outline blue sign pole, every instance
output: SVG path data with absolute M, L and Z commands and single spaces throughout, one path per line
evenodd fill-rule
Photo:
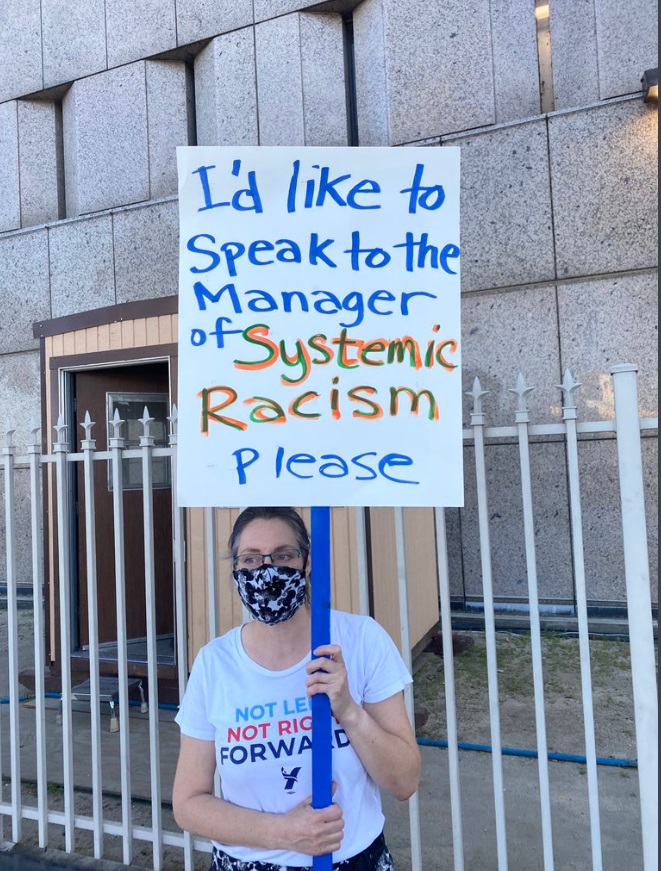
M 312 507 L 311 512 L 311 558 L 312 568 L 311 599 L 311 649 L 330 643 L 331 571 L 330 507 Z M 325 694 L 315 694 L 311 700 L 312 726 L 312 807 L 323 808 L 332 804 L 332 717 L 329 697 Z M 332 871 L 332 853 L 313 857 L 313 871 Z

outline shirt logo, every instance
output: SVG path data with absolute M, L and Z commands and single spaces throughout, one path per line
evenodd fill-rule
M 296 767 L 288 774 L 282 766 L 281 771 L 282 775 L 285 780 L 284 788 L 286 792 L 290 793 L 294 792 L 294 784 L 296 784 L 298 780 L 298 775 L 302 767 Z

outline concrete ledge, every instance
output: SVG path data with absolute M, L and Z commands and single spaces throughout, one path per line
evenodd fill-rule
M 119 871 L 128 867 L 125 865 L 106 860 L 99 860 L 51 849 L 32 848 L 10 842 L 5 842 L 0 845 L 0 871 L 53 871 L 57 869 L 90 869 L 90 871 Z
M 589 637 L 625 641 L 629 640 L 629 628 L 626 615 L 612 617 L 597 615 L 588 618 Z M 540 624 L 542 632 L 553 632 L 577 637 L 579 633 L 577 616 L 573 616 L 540 614 Z M 530 628 L 530 619 L 528 613 L 495 613 L 495 631 L 514 632 L 528 632 Z M 484 631 L 484 613 L 477 611 L 452 611 L 452 625 L 454 631 Z M 654 638 L 658 639 L 658 617 L 654 614 Z

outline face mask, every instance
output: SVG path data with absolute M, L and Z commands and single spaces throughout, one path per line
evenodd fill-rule
M 239 595 L 243 603 L 252 616 L 264 623 L 271 625 L 286 621 L 292 617 L 305 601 L 306 581 L 305 573 L 301 570 L 288 567 L 265 564 L 256 569 L 240 569 L 233 572 Z

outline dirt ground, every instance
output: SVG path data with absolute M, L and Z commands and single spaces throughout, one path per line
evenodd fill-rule
M 590 647 L 592 690 L 597 757 L 634 760 L 636 753 L 632 692 L 628 642 L 613 640 L 591 640 Z M 545 634 L 542 642 L 546 732 L 548 750 L 553 753 L 585 755 L 585 747 L 579 650 L 578 639 L 558 634 Z M 529 635 L 499 632 L 496 636 L 501 747 L 531 750 L 537 747 L 535 720 L 532 655 Z M 485 635 L 480 632 L 464 632 L 453 637 L 458 742 L 491 745 Z M 443 661 L 439 636 L 435 636 L 427 650 L 416 659 L 414 671 L 414 694 L 418 738 L 439 741 L 447 739 Z M 32 612 L 19 611 L 18 642 L 19 670 L 32 667 Z M 6 611 L 0 611 L 0 694 L 5 698 L 8 692 Z M 137 841 L 132 867 L 151 868 L 151 848 L 147 843 Z M 150 826 L 151 822 L 150 804 L 136 800 L 133 806 L 134 824 Z M 165 847 L 163 871 L 178 871 L 182 867 L 180 850 Z M 93 856 L 91 832 L 76 830 L 76 853 Z M 109 795 L 104 798 L 104 818 L 118 820 L 122 817 L 119 798 Z M 119 838 L 107 837 L 105 855 L 108 860 L 121 863 L 121 843 Z M 38 846 L 36 824 L 26 819 L 21 842 L 28 846 Z M 82 791 L 76 794 L 76 814 L 91 815 L 91 795 Z M 55 850 L 64 850 L 63 826 L 51 825 L 49 844 Z M 54 810 L 63 808 L 61 788 L 49 786 L 49 804 Z M 36 804 L 36 788 L 27 782 L 23 787 L 23 802 Z M 169 807 L 164 807 L 163 825 L 166 830 L 175 828 Z M 208 857 L 198 854 L 196 869 L 207 869 Z M 2 741 L 8 741 L 8 732 L 3 730 Z M 5 822 L 5 839 L 10 826 Z
M 628 642 L 613 640 L 591 640 L 589 646 L 596 752 L 598 757 L 633 759 L 636 754 L 632 685 Z M 546 734 L 548 750 L 553 753 L 585 755 L 585 748 L 579 642 L 577 638 L 547 633 L 542 638 L 542 671 L 544 687 Z M 502 746 L 520 749 L 535 749 L 537 745 L 535 722 L 533 672 L 530 635 L 499 632 L 495 635 L 501 741 Z M 487 652 L 484 632 L 457 634 L 453 637 L 458 741 L 483 744 L 491 744 L 487 671 Z M 437 739 L 447 737 L 442 657 L 433 652 L 425 652 L 417 659 L 414 680 L 414 694 L 419 724 L 417 732 L 419 738 Z M 437 651 L 440 646 L 435 638 L 431 647 Z M 421 722 L 425 712 L 429 714 L 423 726 Z

